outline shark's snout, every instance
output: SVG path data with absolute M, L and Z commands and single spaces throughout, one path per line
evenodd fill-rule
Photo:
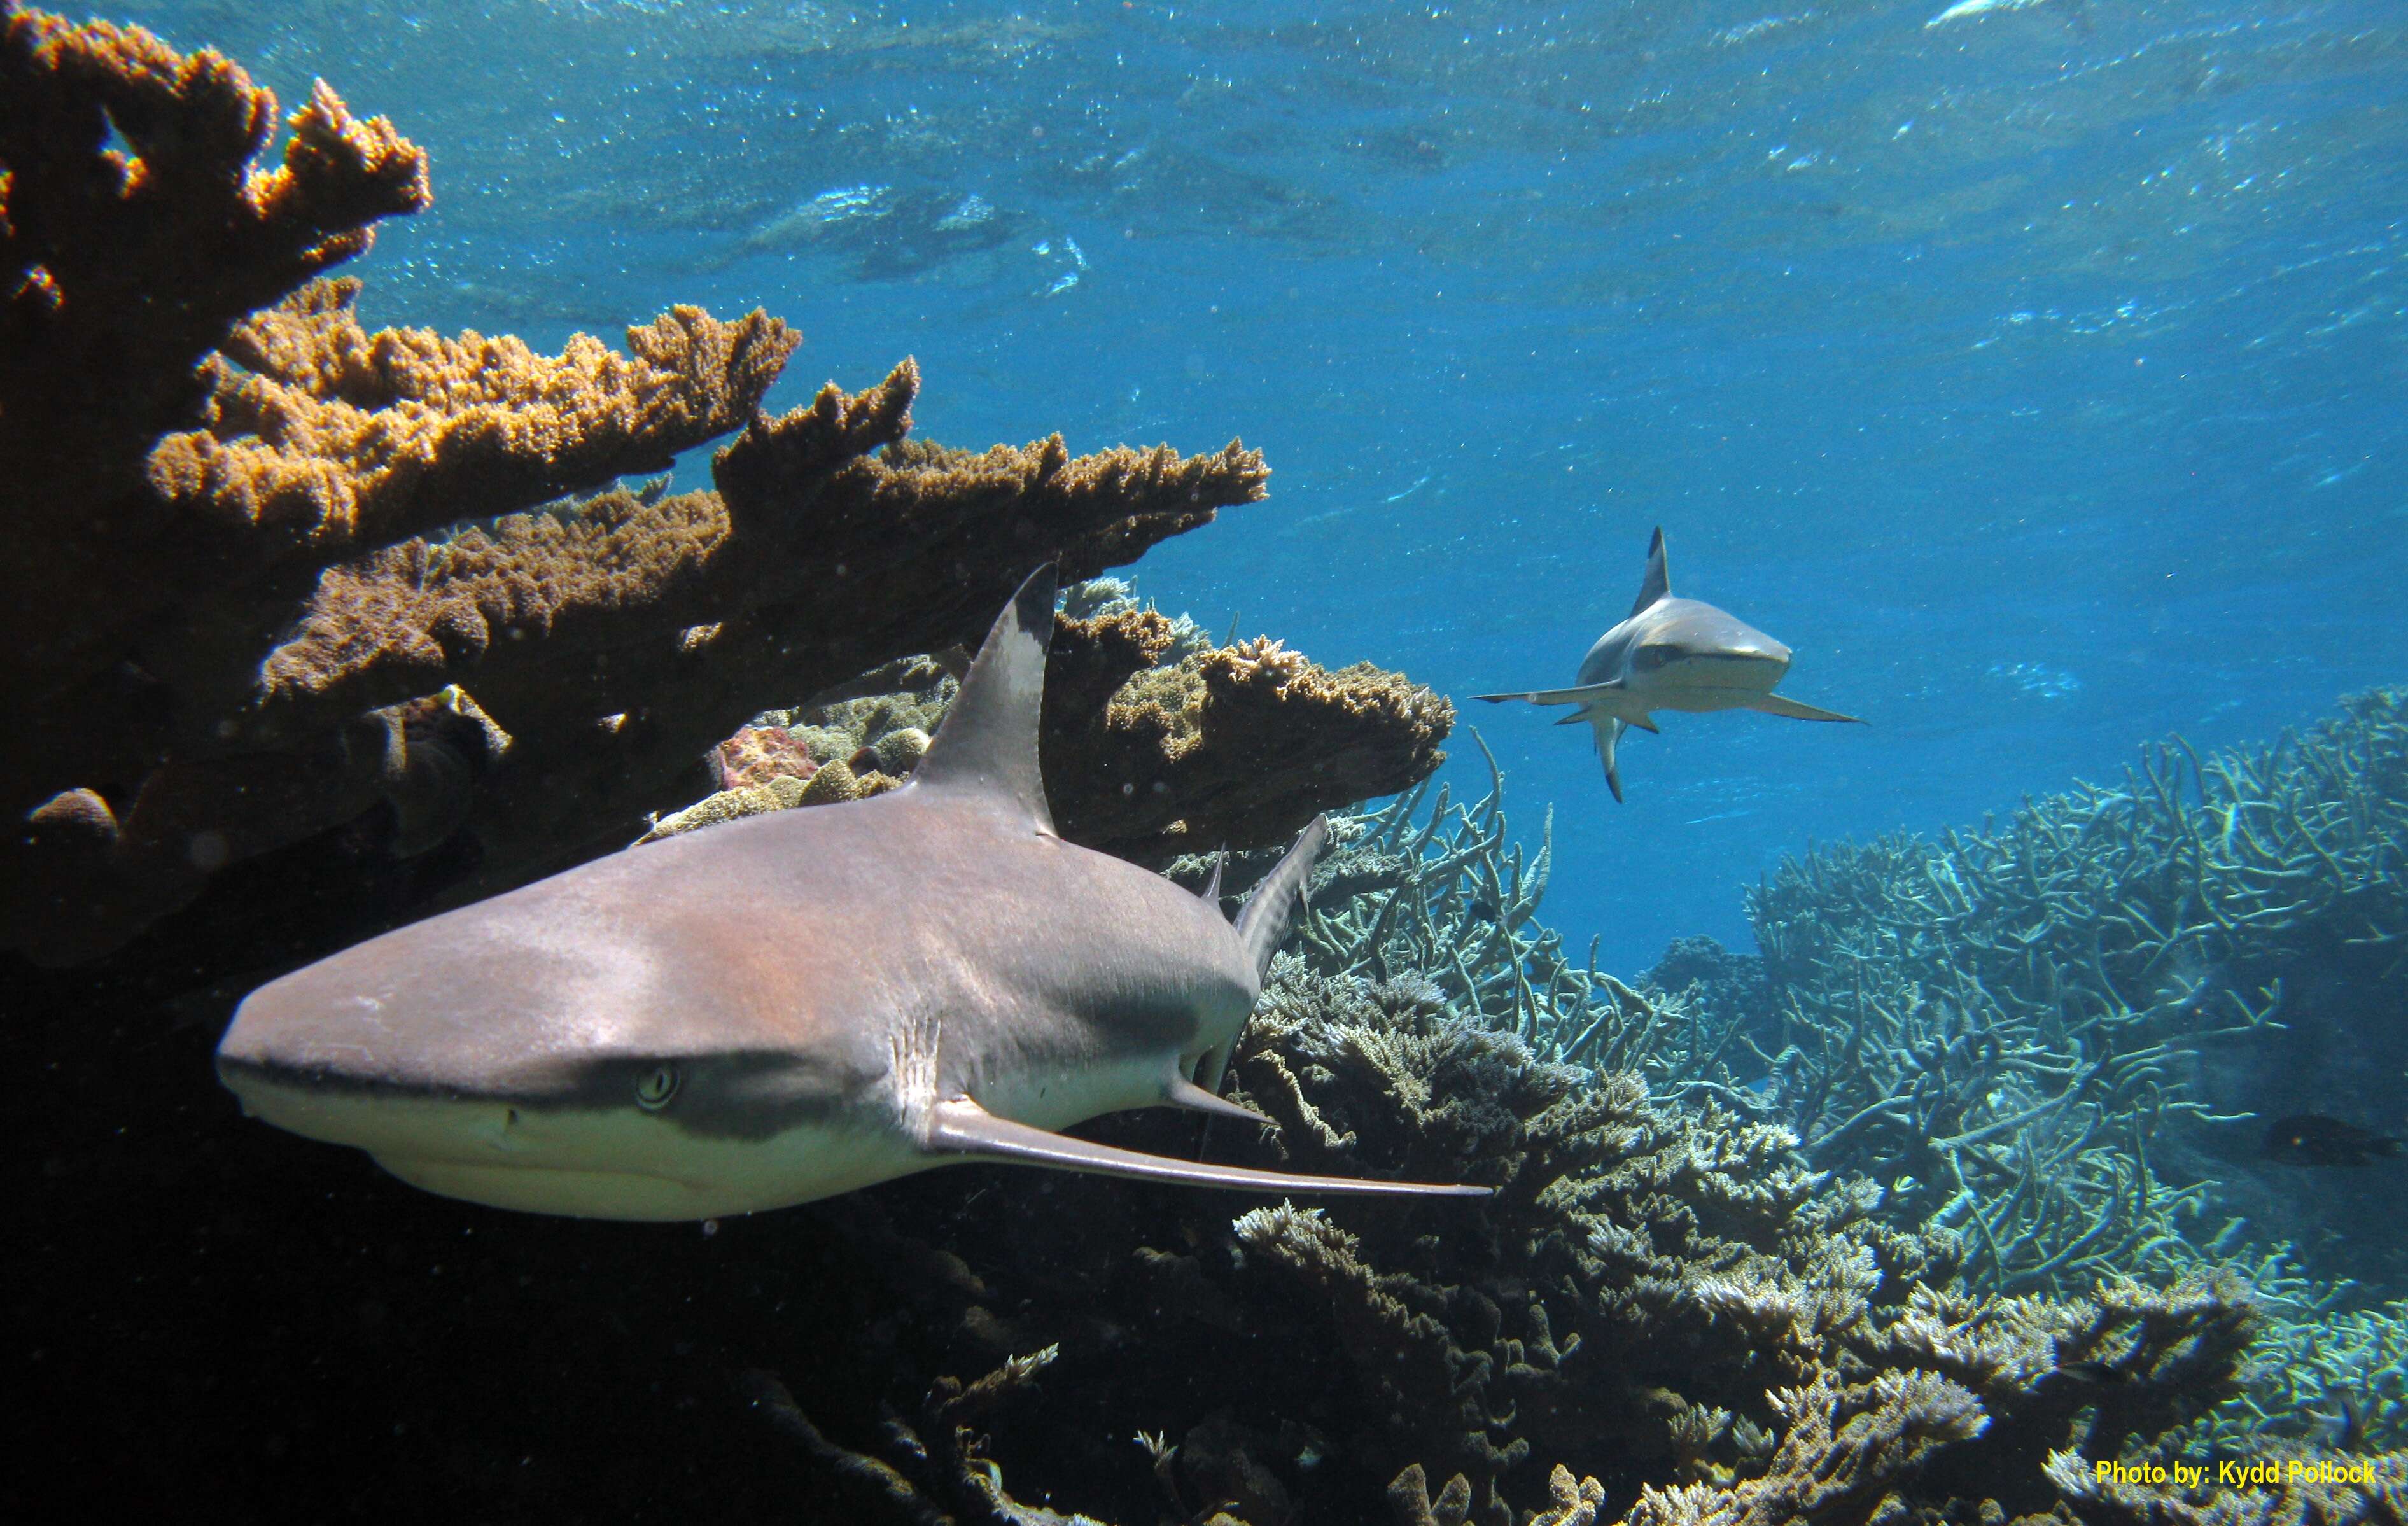
M 1669 641 L 1641 644 L 1631 655 L 1631 675 L 1636 682 L 1699 687 L 1769 689 L 1785 674 L 1791 659 L 1790 649 L 1776 640 L 1754 631 L 1742 636 L 1725 636 L 1712 641 Z

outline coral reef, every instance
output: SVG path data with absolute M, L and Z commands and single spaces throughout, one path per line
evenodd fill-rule
M 2396 692 L 2346 699 L 2344 716 L 2274 746 L 2200 757 L 2181 742 L 2151 750 L 2118 787 L 2088 785 L 2028 804 L 2001 828 L 1828 847 L 1782 864 L 1748 900 L 1780 1011 L 1779 1106 L 1816 1164 L 1879 1173 L 1909 1184 L 1894 1200 L 1903 1222 L 1931 1217 L 1970 1231 L 1974 1276 L 1999 1288 L 2069 1287 L 2143 1260 L 2206 1203 L 2199 1186 L 2170 1189 L 2163 1179 L 2168 1154 L 2218 1140 L 2214 1127 L 2279 1101 L 2215 1080 L 2236 1056 L 2272 1056 L 2298 1039 L 2302 1013 L 2285 994 L 2304 967 L 2359 972 L 2378 990 L 2399 990 L 2408 903 L 2397 868 L 2408 844 L 2408 711 Z M 2236 1168 L 2190 1157 L 2176 1178 L 2230 1177 Z
M 215 51 L 180 55 L 143 30 L 97 22 L 79 26 L 8 1 L 0 5 L 0 468 L 12 490 L 0 633 L 12 654 L 6 696 L 16 702 L 108 669 L 125 635 L 170 602 L 182 560 L 228 551 L 227 526 L 148 492 L 145 461 L 156 439 L 188 425 L 208 400 L 214 377 L 203 361 L 247 315 L 369 247 L 378 219 L 419 210 L 430 201 L 425 156 L 381 118 L 360 122 L 323 83 L 291 119 L 280 166 L 254 166 L 277 127 L 276 98 Z
M 1057 828 L 1066 840 L 1158 866 L 1200 841 L 1246 849 L 1283 847 L 1313 816 L 1369 796 L 1408 787 L 1438 768 L 1454 711 L 1446 700 L 1399 676 L 1364 664 L 1333 674 L 1267 638 L 1216 649 L 1190 623 L 1163 616 L 1124 597 L 1097 601 L 1074 592 L 1068 605 L 1094 612 L 1056 617 L 1040 742 L 1048 793 Z M 881 679 L 892 691 L 848 697 L 757 717 L 810 753 L 847 764 L 867 794 L 892 786 L 909 775 L 940 722 L 956 683 L 943 661 L 925 656 L 887 665 Z M 764 810 L 852 796 L 787 792 L 791 799 L 738 787 L 655 823 L 652 838 Z
M 0 753 L 0 801 L 28 824 L 0 849 L 0 942 L 43 962 L 77 962 L 120 948 L 244 861 L 322 842 L 375 815 L 385 852 L 448 854 L 435 904 L 488 893 L 624 842 L 769 696 L 817 696 L 903 658 L 973 643 L 1020 578 L 1047 557 L 1084 578 L 1265 492 L 1259 454 L 1117 449 L 1075 458 L 1058 438 L 974 453 L 907 439 L 919 374 L 909 361 L 860 394 L 834 387 L 777 420 L 757 408 L 799 337 L 759 311 L 727 324 L 685 307 L 629 331 L 624 354 L 580 335 L 551 357 L 509 338 L 366 328 L 356 281 L 313 278 L 366 247 L 374 220 L 427 203 L 425 158 L 381 122 L 356 123 L 324 87 L 293 121 L 282 169 L 248 167 L 268 141 L 274 102 L 217 54 L 179 55 L 138 30 L 68 24 L 11 7 L 0 64 L 9 309 L 0 348 L 0 462 L 36 508 L 9 521 L 13 722 Z M 1331 675 L 1271 643 L 1189 652 L 1178 626 L 1102 596 L 1068 630 L 1064 696 L 1047 728 L 1056 781 L 1104 780 L 1062 803 L 1081 840 L 1159 860 L 1194 842 L 1269 842 L 1328 805 L 1404 786 L 1434 768 L 1452 712 L 1426 691 L 1368 667 Z M 871 793 L 909 771 L 931 727 L 924 716 L 839 756 L 810 739 L 812 800 Z M 606 485 L 733 429 L 705 493 Z M 705 817 L 776 801 L 775 778 L 749 777 Z
M 1640 1078 L 1541 1061 L 1521 1038 L 1450 1012 L 1427 980 L 1321 974 L 1287 955 L 1233 1063 L 1240 1095 L 1275 1120 L 1258 1138 L 1216 1129 L 1216 1151 L 1258 1164 L 1362 1174 L 1470 1177 L 1499 1188 L 1485 1213 L 1441 1222 L 1424 1206 L 1269 1204 L 1237 1212 L 1190 1195 L 1049 1179 L 1041 1216 L 1017 1192 L 936 1176 L 827 1206 L 831 1225 L 890 1275 L 913 1317 L 869 1334 L 922 1411 L 1007 1357 L 1047 1351 L 1061 1380 L 1047 1403 L 996 1415 L 993 1433 L 941 1447 L 824 1397 L 809 1418 L 831 1477 L 904 1477 L 918 1498 L 955 1509 L 962 1456 L 1000 1493 L 1118 1520 L 1149 1519 L 1168 1500 L 1180 1519 L 1371 1520 L 1377 1501 L 1398 1520 L 1684 1520 L 1869 1519 L 2038 1514 L 2072 1497 L 2049 1472 L 2051 1455 L 2141 1456 L 2229 1397 L 2258 1313 L 2237 1278 L 2210 1272 L 2163 1292 L 2122 1281 L 2057 1301 L 1948 1290 L 1959 1237 L 1901 1233 L 1874 1217 L 1880 1189 L 1802 1168 L 1784 1130 L 1654 1103 Z M 1159 1144 L 1180 1121 L 1148 1115 L 1102 1124 L 1110 1136 Z
M 2304 1274 L 2288 1247 L 2278 1247 L 2242 1260 L 2211 1248 L 2196 1253 L 2203 1264 L 2217 1259 L 2247 1280 L 2265 1319 L 2243 1369 L 2242 1390 L 2207 1416 L 2166 1438 L 2163 1449 L 2196 1457 L 2239 1457 L 2272 1442 L 2295 1447 L 2316 1443 L 2343 1452 L 2372 1453 L 2408 1450 L 2408 1300 L 2368 1305 L 2355 1285 L 2320 1282 Z
M 1312 877 L 1308 914 L 1300 922 L 1300 951 L 1312 970 L 1383 979 L 1393 972 L 1417 972 L 1438 983 L 1455 1011 L 1526 1039 L 1548 1060 L 1640 1071 L 1665 1095 L 1694 1088 L 1750 1105 L 1755 1099 L 1717 1079 L 1729 1073 L 1723 1061 L 1745 1020 L 1682 994 L 1634 987 L 1596 968 L 1598 940 L 1593 938 L 1584 963 L 1573 963 L 1558 932 L 1536 919 L 1552 859 L 1552 811 L 1536 854 L 1526 861 L 1504 811 L 1501 773 L 1476 730 L 1490 786 L 1471 807 L 1454 802 L 1449 784 L 1422 784 L 1382 806 L 1331 818 L 1332 847 Z M 1223 892 L 1234 901 L 1277 857 L 1240 854 L 1227 865 Z M 1218 859 L 1189 854 L 1168 868 L 1183 883 L 1201 884 Z

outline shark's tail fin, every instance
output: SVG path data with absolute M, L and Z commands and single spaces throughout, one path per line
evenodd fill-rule
M 1290 928 L 1295 908 L 1302 900 L 1305 885 L 1328 837 L 1326 815 L 1314 817 L 1277 865 L 1258 884 L 1236 918 L 1235 929 L 1255 965 L 1258 974 L 1267 973 L 1273 953 Z

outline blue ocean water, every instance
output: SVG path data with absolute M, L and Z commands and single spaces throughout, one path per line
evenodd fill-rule
M 2138 742 L 2176 729 L 2203 745 L 2258 738 L 2313 718 L 2342 692 L 2408 676 L 2408 16 L 2386 2 L 2215 3 L 1471 5 L 557 3 L 242 5 L 204 0 L 122 8 L 179 47 L 220 46 L 295 103 L 318 75 L 432 151 L 437 201 L 361 262 L 371 322 L 514 331 L 547 348 L 580 327 L 609 336 L 676 301 L 779 312 L 809 336 L 772 406 L 921 360 L 920 433 L 964 446 L 1063 432 L 1075 449 L 1166 439 L 1193 452 L 1240 435 L 1273 465 L 1272 498 L 1153 552 L 1135 571 L 1140 592 L 1212 627 L 1273 633 L 1330 665 L 1369 657 L 1454 695 L 1566 683 L 1588 641 L 1628 610 L 1651 526 L 1667 530 L 1675 588 L 1727 607 L 1797 648 L 1786 694 L 1870 720 L 1865 730 L 1735 714 L 1675 717 L 1623 744 L 1627 805 L 1611 801 L 1584 737 L 1531 710 L 1469 706 L 1528 838 L 1554 806 L 1556 863 L 1547 918 L 1628 972 L 1688 931 L 1745 943 L 1740 886 L 1808 841 L 1967 821 L 2125 762 Z M 1478 788 L 1485 774 L 1467 734 L 1449 770 Z

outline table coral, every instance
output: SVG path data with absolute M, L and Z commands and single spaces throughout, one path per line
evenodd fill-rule
M 375 220 L 426 205 L 426 160 L 382 121 L 357 122 L 323 86 L 294 119 L 281 169 L 251 168 L 271 136 L 274 101 L 216 53 L 179 54 L 137 29 L 72 25 L 10 6 L 0 60 L 6 322 L 0 324 L 0 462 L 33 507 L 7 525 L 26 586 L 7 590 L 12 730 L 0 747 L 0 800 L 25 821 L 0 875 L 0 941 L 49 962 L 83 960 L 122 945 L 248 857 L 301 848 L 378 809 L 404 818 L 381 842 L 414 854 L 461 835 L 445 897 L 481 895 L 626 842 L 704 755 L 774 698 L 813 695 L 906 655 L 973 645 L 1022 575 L 1048 557 L 1086 577 L 1264 494 L 1262 458 L 1239 444 L 1197 456 L 1160 446 L 1073 455 L 1058 437 L 972 453 L 907 439 L 920 377 L 910 361 L 857 394 L 834 387 L 774 420 L 757 407 L 799 338 L 762 312 L 724 324 L 687 307 L 629 330 L 624 353 L 580 335 L 549 357 L 509 337 L 366 327 L 357 281 L 313 278 L 367 247 Z M 1274 833 L 1350 795 L 1398 786 L 1435 764 L 1444 702 L 1373 669 L 1331 676 L 1265 648 L 1196 661 L 1176 711 L 1229 714 L 1303 762 L 1266 770 L 1213 747 L 1154 759 L 1180 793 L 1092 802 L 1099 840 L 1168 857 L 1180 834 Z M 492 727 L 419 749 L 426 767 L 396 770 L 381 739 L 442 693 Z M 707 493 L 608 486 L 730 430 Z M 908 771 L 929 727 L 897 727 L 846 761 L 855 795 Z

